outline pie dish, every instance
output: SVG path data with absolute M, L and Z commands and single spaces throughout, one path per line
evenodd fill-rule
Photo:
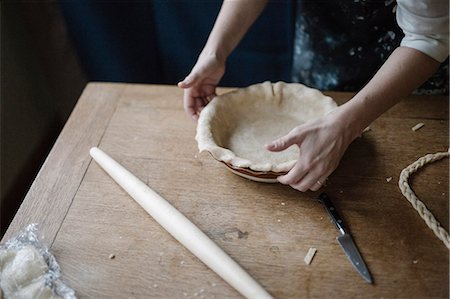
M 265 144 L 285 135 L 297 126 L 328 113 L 338 106 L 331 98 L 324 95 L 319 91 L 301 84 L 280 82 L 275 83 L 264 82 L 216 96 L 201 112 L 198 121 L 196 138 L 200 152 L 207 151 L 217 160 L 223 163 L 234 173 L 249 179 L 262 182 L 277 182 L 276 177 L 287 173 L 295 164 L 299 154 L 298 147 L 293 146 L 282 152 L 271 152 L 265 149 Z

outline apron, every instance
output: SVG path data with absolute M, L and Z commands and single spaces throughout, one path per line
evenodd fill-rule
M 297 0 L 294 40 L 292 75 L 292 81 L 301 83 L 322 90 L 358 91 L 371 79 L 395 48 L 399 46 L 404 34 L 396 22 L 395 13 L 396 2 L 392 0 L 379 1 L 373 0 Z M 448 94 L 448 58 L 436 73 L 424 84 L 415 91 L 416 94 Z

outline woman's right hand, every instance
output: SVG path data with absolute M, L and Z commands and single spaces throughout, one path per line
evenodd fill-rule
M 188 76 L 182 81 L 178 83 L 179 87 L 184 89 L 184 97 L 183 95 L 184 108 L 186 112 L 193 120 L 197 121 L 200 112 L 216 95 L 216 88 L 225 71 L 225 62 L 218 59 L 216 55 L 205 55 L 202 53 Z

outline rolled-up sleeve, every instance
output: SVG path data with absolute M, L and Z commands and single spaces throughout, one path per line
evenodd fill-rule
M 443 62 L 449 55 L 449 0 L 397 0 L 397 5 L 396 16 L 397 22 L 403 31 L 405 35 L 401 42 L 401 46 L 413 48 L 426 54 L 439 62 Z

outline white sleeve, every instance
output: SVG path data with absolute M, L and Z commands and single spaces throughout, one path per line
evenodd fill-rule
M 397 0 L 396 20 L 398 24 L 404 32 L 405 36 L 401 42 L 401 46 L 413 48 L 426 54 L 439 62 L 443 62 L 449 55 L 449 0 Z

